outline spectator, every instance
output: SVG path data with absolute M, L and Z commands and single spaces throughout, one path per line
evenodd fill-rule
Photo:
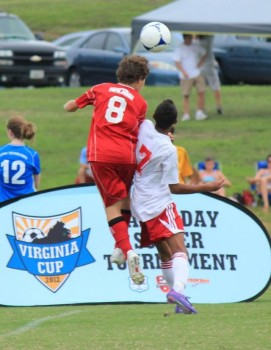
M 216 105 L 216 110 L 218 114 L 223 114 L 222 106 L 221 85 L 220 79 L 218 73 L 218 65 L 216 61 L 212 50 L 213 46 L 214 36 L 210 35 L 199 35 L 198 37 L 200 45 L 205 49 L 207 54 L 202 69 L 202 73 L 208 85 L 213 92 Z
M 0 202 L 36 191 L 40 183 L 40 158 L 38 152 L 24 144 L 24 139 L 31 140 L 35 137 L 35 128 L 33 124 L 27 121 L 21 116 L 9 118 L 7 125 L 7 135 L 10 141 L 10 143 L 0 147 Z
M 189 181 L 191 176 L 193 175 L 193 169 L 190 161 L 189 156 L 185 148 L 177 145 L 175 145 L 177 152 L 178 162 L 179 178 L 179 182 L 183 184 Z M 174 144 L 174 140 L 175 128 L 173 127 L 172 126 L 168 134 L 172 142 Z
M 173 59 L 179 72 L 181 88 L 183 99 L 183 112 L 182 121 L 186 121 L 190 120 L 190 96 L 193 86 L 195 86 L 197 91 L 197 110 L 195 116 L 195 120 L 205 120 L 208 116 L 204 113 L 205 105 L 205 93 L 206 87 L 204 79 L 201 73 L 201 69 L 205 59 L 206 55 L 205 49 L 196 44 L 192 42 L 193 37 L 189 34 L 183 34 L 184 42 L 174 50 Z
M 77 176 L 75 182 L 76 184 L 80 184 L 85 183 L 94 184 L 94 182 L 92 172 L 88 161 L 87 160 L 87 148 L 86 146 L 81 149 L 79 163 L 80 161 L 80 164 Z
M 263 210 L 264 212 L 268 212 L 270 207 L 269 200 L 269 195 L 271 192 L 271 154 L 269 154 L 266 159 L 267 161 L 267 168 L 262 168 L 258 170 L 255 176 L 255 177 L 247 179 L 250 184 L 253 185 L 255 184 L 257 187 L 257 193 L 262 197 L 263 203 Z
M 213 158 L 210 157 L 206 158 L 204 164 L 206 169 L 199 171 L 200 178 L 203 183 L 213 182 L 214 181 L 218 181 L 222 179 L 224 180 L 224 186 L 222 187 L 218 190 L 212 193 L 215 193 L 221 196 L 226 196 L 226 192 L 225 187 L 227 187 L 231 186 L 231 182 L 225 177 L 221 170 L 217 169 L 215 169 L 215 161 Z
M 140 94 L 140 90 L 144 87 L 149 71 L 147 58 L 141 56 L 132 55 L 123 57 L 116 72 L 118 83 L 106 83 L 95 85 L 77 98 L 69 101 L 64 105 L 64 109 L 69 112 L 74 112 L 89 105 L 94 107 L 88 142 L 88 159 L 90 163 L 95 183 L 99 191 L 103 201 L 109 227 L 115 242 L 115 249 L 111 258 L 111 262 L 121 263 L 127 261 L 131 279 L 136 284 L 144 283 L 144 276 L 140 269 L 139 257 L 133 249 L 129 240 L 128 227 L 131 218 L 129 194 L 136 167 L 136 146 L 139 126 L 146 117 L 147 103 Z M 114 260 L 114 254 L 116 249 L 121 250 L 123 254 L 122 262 Z
M 191 164 L 189 156 L 185 148 L 176 145 L 178 161 L 179 178 L 179 182 L 181 183 L 198 184 L 201 182 L 198 170 L 192 167 Z M 174 140 L 175 128 L 173 127 L 172 126 L 168 134 L 172 142 L 174 144 Z

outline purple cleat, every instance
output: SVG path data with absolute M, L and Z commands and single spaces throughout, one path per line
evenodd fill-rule
M 178 305 L 180 304 L 176 304 L 175 309 L 175 314 L 184 314 L 184 313 L 183 309 Z
M 176 312 L 177 306 L 180 307 L 177 309 L 181 309 L 185 314 L 196 314 L 197 312 L 191 303 L 189 302 L 187 297 L 182 294 L 178 293 L 173 289 L 172 289 L 168 292 L 167 297 L 167 299 L 169 303 L 173 303 L 176 304 L 175 314 Z M 180 313 L 182 312 L 177 312 Z

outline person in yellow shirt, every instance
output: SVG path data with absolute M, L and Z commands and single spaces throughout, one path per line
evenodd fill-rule
M 177 150 L 178 159 L 179 179 L 180 183 L 184 184 L 185 183 L 196 184 L 200 182 L 199 178 L 198 171 L 192 167 L 189 156 L 185 148 L 177 145 L 175 145 L 175 146 Z M 173 144 L 174 142 L 174 137 L 175 129 L 173 126 L 168 134 L 172 142 Z

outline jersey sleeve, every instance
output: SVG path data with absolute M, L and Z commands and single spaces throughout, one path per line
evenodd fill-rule
M 76 103 L 79 108 L 83 108 L 87 106 L 88 105 L 92 105 L 94 101 L 95 97 L 93 91 L 90 89 L 77 98 L 75 100 Z

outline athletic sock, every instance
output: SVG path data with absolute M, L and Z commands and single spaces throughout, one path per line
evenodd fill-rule
M 184 290 L 188 280 L 189 270 L 189 264 L 187 254 L 183 253 L 184 252 L 180 252 L 175 254 L 172 256 L 172 267 L 174 279 L 173 288 L 176 292 L 181 293 L 183 293 Z
M 131 217 L 131 210 L 125 209 L 121 209 L 121 213 L 124 219 L 128 226 L 128 228 L 130 223 Z
M 174 279 L 172 265 L 172 259 L 171 261 L 165 262 L 161 262 L 161 267 L 164 279 L 166 280 L 167 284 L 171 290 L 172 286 L 173 288 Z
M 128 230 L 128 226 L 123 217 L 122 216 L 109 220 L 108 224 L 111 232 L 115 240 L 115 247 L 117 247 L 121 249 L 124 254 L 126 259 L 127 259 L 127 253 L 129 250 L 133 250 L 129 238 Z

